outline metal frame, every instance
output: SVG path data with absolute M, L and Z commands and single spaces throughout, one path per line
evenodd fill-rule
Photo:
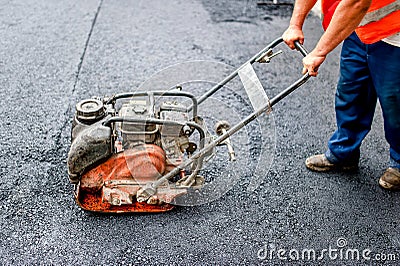
M 196 164 L 196 173 L 200 170 L 203 159 L 212 149 L 221 144 L 231 136 L 249 123 L 254 120 L 262 114 L 268 111 L 277 103 L 305 83 L 311 77 L 308 73 L 303 75 L 302 77 L 287 87 L 277 95 L 271 99 L 261 107 L 256 110 L 241 121 L 212 141 L 208 145 L 204 146 L 204 141 L 205 135 L 203 130 L 196 122 L 198 105 L 218 91 L 229 82 L 238 75 L 240 69 L 248 64 L 253 64 L 256 62 L 269 62 L 271 58 L 278 54 L 272 52 L 272 49 L 284 41 L 281 37 L 272 42 L 225 78 L 197 99 L 192 94 L 185 92 L 158 91 L 152 92 L 124 93 L 113 96 L 107 101 L 108 105 L 118 99 L 136 96 L 148 96 L 152 97 L 157 96 L 184 96 L 192 99 L 192 105 L 186 109 L 193 112 L 193 122 L 181 123 L 174 122 L 157 119 L 125 119 L 121 117 L 112 117 L 103 122 L 103 125 L 108 126 L 116 122 L 130 122 L 163 124 L 168 123 L 183 125 L 187 125 L 193 127 L 200 133 L 200 147 L 199 151 L 168 173 L 160 178 L 156 181 L 148 183 L 137 192 L 137 202 L 144 202 L 157 192 L 157 188 L 166 181 L 172 178 L 188 166 L 194 163 Z M 298 42 L 295 42 L 296 49 L 305 57 L 308 53 L 305 48 Z

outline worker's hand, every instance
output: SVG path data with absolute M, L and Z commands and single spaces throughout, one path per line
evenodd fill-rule
M 309 75 L 314 77 L 317 76 L 319 67 L 323 63 L 326 58 L 326 55 L 319 55 L 314 49 L 313 51 L 309 53 L 306 57 L 303 58 L 303 74 L 305 74 L 308 72 Z
M 305 43 L 304 42 L 304 35 L 302 30 L 301 27 L 300 27 L 294 25 L 290 25 L 287 30 L 283 33 L 282 37 L 284 42 L 292 49 L 296 49 L 295 48 L 294 42 L 297 41 L 301 44 Z

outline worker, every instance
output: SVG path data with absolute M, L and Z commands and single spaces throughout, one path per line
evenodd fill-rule
M 357 169 L 360 156 L 360 146 L 366 135 L 370 131 L 377 100 L 378 98 L 382 109 L 384 123 L 385 137 L 390 146 L 388 167 L 379 180 L 380 187 L 390 190 L 400 190 L 400 6 L 400 0 L 322 0 L 322 15 L 324 32 L 314 48 L 303 60 L 303 74 L 308 73 L 312 76 L 317 76 L 319 68 L 330 52 L 343 42 L 340 59 L 340 75 L 335 94 L 335 105 L 337 128 L 328 142 L 328 147 L 325 153 L 312 156 L 306 159 L 306 167 L 311 170 L 321 172 L 336 170 L 344 171 Z M 302 29 L 306 17 L 318 0 L 296 0 L 289 26 L 282 36 L 285 42 L 291 49 L 295 49 L 294 42 L 304 43 L 304 35 Z

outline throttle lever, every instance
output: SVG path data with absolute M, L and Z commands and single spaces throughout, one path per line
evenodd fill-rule
M 223 121 L 218 121 L 215 126 L 215 130 L 218 135 L 220 136 L 227 133 L 227 132 L 230 128 L 230 124 L 226 121 L 225 121 L 221 120 Z M 229 137 L 224 140 L 224 141 L 220 143 L 220 145 L 224 144 L 227 146 L 230 159 L 230 161 L 234 161 L 236 160 L 235 153 L 233 147 L 231 143 L 230 137 Z
M 273 49 L 268 49 L 266 52 L 262 53 L 259 57 L 255 59 L 256 62 L 261 63 L 270 63 L 271 59 L 276 56 L 282 53 L 282 50 L 280 50 L 274 53 L 272 50 Z

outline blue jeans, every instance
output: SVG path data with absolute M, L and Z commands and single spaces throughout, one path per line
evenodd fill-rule
M 374 44 L 368 45 L 361 42 L 354 32 L 344 42 L 342 47 L 340 65 L 340 76 L 335 97 L 335 105 L 337 125 L 337 129 L 328 142 L 328 149 L 325 155 L 331 163 L 348 164 L 357 164 L 360 156 L 360 145 L 371 128 L 377 99 L 379 99 L 381 105 L 384 121 L 385 137 L 390 146 L 390 167 L 400 168 L 400 48 L 381 41 Z

